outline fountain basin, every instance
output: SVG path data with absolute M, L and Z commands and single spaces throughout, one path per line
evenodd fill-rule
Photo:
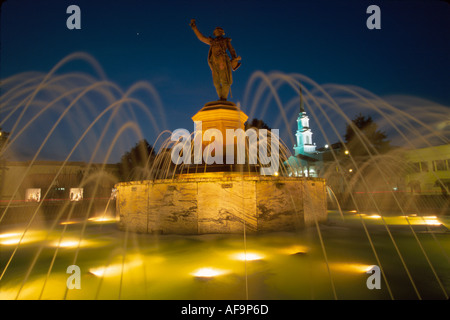
M 141 181 L 123 182 L 116 184 L 117 193 L 116 212 L 120 216 L 119 228 L 142 233 L 182 234 L 231 233 L 242 233 L 245 228 L 248 233 L 295 230 L 327 219 L 325 180 L 320 178 L 300 178 L 265 176 L 232 172 L 210 172 L 178 175 L 176 179 L 147 180 Z

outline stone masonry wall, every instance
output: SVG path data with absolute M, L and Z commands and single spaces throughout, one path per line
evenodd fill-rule
M 245 227 L 246 232 L 261 232 L 291 230 L 314 224 L 316 218 L 318 222 L 326 220 L 326 198 L 325 183 L 324 179 L 253 176 L 247 176 L 234 173 L 208 173 L 191 175 L 187 174 L 175 180 L 164 180 L 125 182 L 117 184 L 117 212 L 120 217 L 119 227 L 133 232 L 175 234 L 242 233 Z

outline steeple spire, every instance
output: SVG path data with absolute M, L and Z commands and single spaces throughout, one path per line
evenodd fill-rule
M 300 114 L 301 114 L 305 112 L 303 102 L 302 89 L 300 84 L 299 88 L 300 98 Z
M 315 145 L 312 141 L 312 132 L 309 126 L 309 118 L 306 113 L 304 108 L 303 99 L 302 89 L 300 84 L 299 88 L 300 100 L 300 112 L 297 119 L 298 128 L 296 132 L 296 138 L 297 142 L 294 147 L 295 155 L 302 154 L 310 154 L 315 152 Z

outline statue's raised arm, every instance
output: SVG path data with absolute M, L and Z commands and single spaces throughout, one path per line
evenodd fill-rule
M 225 33 L 222 27 L 217 27 L 213 32 L 213 37 L 206 37 L 199 31 L 196 25 L 195 19 L 191 19 L 190 25 L 199 40 L 209 45 L 210 47 L 208 55 L 208 63 L 211 69 L 212 73 L 213 82 L 220 100 L 226 101 L 229 93 L 232 82 L 232 71 L 239 69 L 241 57 L 237 56 L 236 52 L 232 46 L 230 38 L 224 37 Z M 230 52 L 231 60 L 228 54 L 227 50 Z
M 204 36 L 198 29 L 196 25 L 195 19 L 191 19 L 190 25 L 196 35 L 198 39 L 206 44 L 210 45 L 211 43 L 210 38 Z

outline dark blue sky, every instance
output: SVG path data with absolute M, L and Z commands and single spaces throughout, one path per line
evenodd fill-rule
M 404 94 L 417 96 L 450 106 L 450 5 L 443 1 L 375 1 L 320 1 L 283 0 L 273 1 L 145 1 L 141 0 L 119 1 L 33 1 L 9 0 L 2 6 L 1 27 L 1 67 L 0 76 L 4 78 L 25 71 L 37 71 L 48 72 L 59 60 L 76 51 L 87 52 L 99 62 L 109 79 L 125 89 L 137 81 L 143 80 L 151 82 L 157 89 L 163 101 L 170 131 L 180 127 L 193 131 L 191 118 L 206 102 L 217 99 L 206 60 L 208 47 L 197 40 L 189 25 L 190 18 L 196 18 L 199 29 L 206 35 L 211 35 L 215 26 L 222 26 L 237 52 L 242 58 L 242 67 L 234 73 L 233 96 L 232 101 L 242 101 L 246 84 L 253 72 L 260 70 L 265 72 L 278 71 L 303 74 L 320 84 L 331 83 L 360 86 L 378 95 Z M 81 8 L 81 30 L 67 30 L 66 25 L 66 8 L 73 3 Z M 373 3 L 381 7 L 381 30 L 367 30 L 367 7 Z M 75 62 L 60 71 L 89 71 L 85 63 Z M 274 109 L 263 119 L 270 124 L 278 111 Z M 317 133 L 318 144 L 323 142 Z

